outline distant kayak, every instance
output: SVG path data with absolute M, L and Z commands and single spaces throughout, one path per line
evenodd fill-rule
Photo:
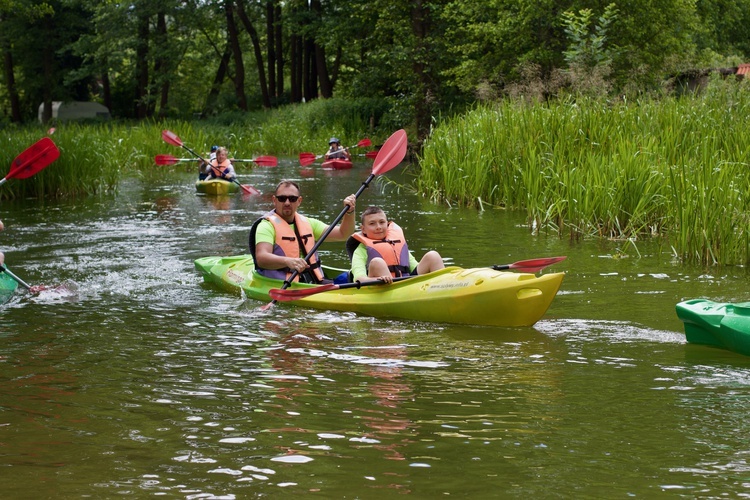
M 692 299 L 676 304 L 676 315 L 683 321 L 687 341 L 690 343 L 707 345 L 724 349 L 748 356 L 750 356 L 750 302 L 734 303 L 719 303 L 704 299 Z
M 338 170 L 343 169 L 351 169 L 353 165 L 352 161 L 344 159 L 332 159 L 322 163 L 322 168 L 327 169 L 334 169 Z
M 222 179 L 209 179 L 211 180 L 197 181 L 195 185 L 197 192 L 209 195 L 224 195 L 238 192 L 241 189 L 239 184 Z
M 350 311 L 371 316 L 435 322 L 508 327 L 531 326 L 542 317 L 554 299 L 564 277 L 564 273 L 552 273 L 539 276 L 528 273 L 501 272 L 488 268 L 466 269 L 455 266 L 421 276 L 412 277 L 391 284 L 325 291 L 286 303 L 310 308 L 341 311 Z M 195 265 L 206 281 L 236 292 L 242 289 L 247 297 L 266 302 L 271 301 L 269 290 L 282 288 L 283 281 L 265 277 L 255 272 L 253 260 L 249 254 L 229 257 L 206 257 L 195 260 Z M 294 283 L 289 289 L 311 289 L 319 285 Z M 326 268 L 326 275 L 330 277 L 340 274 L 342 270 Z

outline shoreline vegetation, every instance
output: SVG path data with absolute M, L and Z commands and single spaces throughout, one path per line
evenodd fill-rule
M 525 211 L 531 231 L 546 231 L 571 240 L 590 237 L 623 240 L 635 246 L 640 238 L 662 237 L 676 260 L 703 265 L 750 265 L 750 81 L 738 82 L 715 80 L 702 93 L 640 101 L 558 100 L 542 104 L 508 100 L 479 106 L 464 114 L 446 120 L 434 128 L 420 156 L 420 171 L 415 183 L 416 191 L 433 201 L 482 208 L 489 206 Z
M 530 230 L 573 239 L 602 238 L 626 241 L 637 249 L 637 240 L 661 237 L 677 261 L 705 265 L 750 265 L 750 83 L 713 80 L 701 93 L 634 101 L 573 98 L 531 103 L 516 98 L 480 104 L 461 114 L 437 120 L 418 157 L 413 189 L 434 203 L 525 211 Z M 0 193 L 0 199 L 96 195 L 116 191 L 120 178 L 128 175 L 151 176 L 170 168 L 153 164 L 156 154 L 191 155 L 160 140 L 163 128 L 176 132 L 188 147 L 203 155 L 215 143 L 227 146 L 236 157 L 245 158 L 262 155 L 296 156 L 301 151 L 322 151 L 329 136 L 338 136 L 348 145 L 368 136 L 374 145 L 382 143 L 399 125 L 384 103 L 368 99 L 355 100 L 329 99 L 267 111 L 198 121 L 59 123 L 51 137 L 62 151 L 59 161 L 28 180 L 7 182 Z M 49 132 L 39 125 L 7 129 L 2 161 L 8 166 L 19 153 Z M 240 171 L 253 166 L 241 164 Z

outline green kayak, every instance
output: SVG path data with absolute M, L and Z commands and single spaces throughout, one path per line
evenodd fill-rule
M 4 304 L 8 302 L 11 298 L 18 286 L 18 283 L 5 272 L 0 272 L 0 304 Z
M 750 302 L 738 303 L 719 303 L 704 299 L 692 299 L 676 304 L 677 317 L 683 321 L 687 342 L 712 346 L 750 356 Z
M 196 190 L 197 192 L 209 195 L 224 195 L 238 192 L 241 186 L 237 183 L 231 182 L 221 179 L 209 179 L 211 180 L 196 181 Z
M 534 274 L 496 271 L 490 268 L 478 268 L 466 269 L 454 266 L 432 273 L 402 280 L 392 284 L 332 290 L 307 296 L 289 303 L 309 308 L 354 312 L 376 317 L 387 317 L 423 321 L 509 327 L 532 326 L 546 313 L 560 286 L 565 273 L 554 273 L 538 276 Z M 206 257 L 195 260 L 195 266 L 202 274 L 205 281 L 236 292 L 242 289 L 248 298 L 270 302 L 269 290 L 282 288 L 282 280 L 271 279 L 254 272 L 254 263 L 250 254 L 227 257 Z M 289 289 L 313 288 L 317 285 L 295 283 Z M 342 270 L 325 269 L 328 276 L 339 274 Z

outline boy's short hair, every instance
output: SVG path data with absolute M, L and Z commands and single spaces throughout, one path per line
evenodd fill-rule
M 382 213 L 387 216 L 384 210 L 381 208 L 377 206 L 369 206 L 362 212 L 361 217 L 361 218 L 364 223 L 364 221 L 365 216 L 371 215 L 373 214 Z

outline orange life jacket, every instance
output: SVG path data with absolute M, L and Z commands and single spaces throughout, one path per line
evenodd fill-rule
M 257 225 L 263 220 L 267 220 L 273 224 L 275 231 L 275 242 L 272 250 L 275 255 L 297 258 L 304 258 L 310 251 L 315 243 L 312 227 L 308 219 L 299 213 L 295 214 L 294 228 L 275 212 L 270 211 L 253 224 L 250 235 L 250 245 L 251 253 L 255 259 L 255 234 L 257 230 Z M 308 261 L 310 268 L 296 277 L 295 281 L 301 281 L 311 283 L 320 283 L 324 277 L 319 259 L 316 251 Z M 269 270 L 260 268 L 256 261 L 256 270 L 261 274 L 268 277 L 277 279 L 288 280 L 294 272 L 288 268 Z M 305 255 L 300 255 L 300 245 L 305 249 Z
M 361 231 L 353 234 L 346 243 L 347 250 L 351 258 L 359 243 L 364 244 L 367 249 L 367 266 L 369 270 L 369 265 L 373 258 L 378 257 L 383 259 L 394 277 L 406 276 L 410 276 L 409 259 L 409 252 L 403 231 L 395 222 L 389 221 L 385 239 L 377 240 L 370 239 L 362 234 Z
M 232 165 L 228 158 L 220 164 L 218 162 L 216 159 L 211 159 L 210 164 L 209 175 L 219 178 L 226 178 L 229 172 L 228 167 Z

